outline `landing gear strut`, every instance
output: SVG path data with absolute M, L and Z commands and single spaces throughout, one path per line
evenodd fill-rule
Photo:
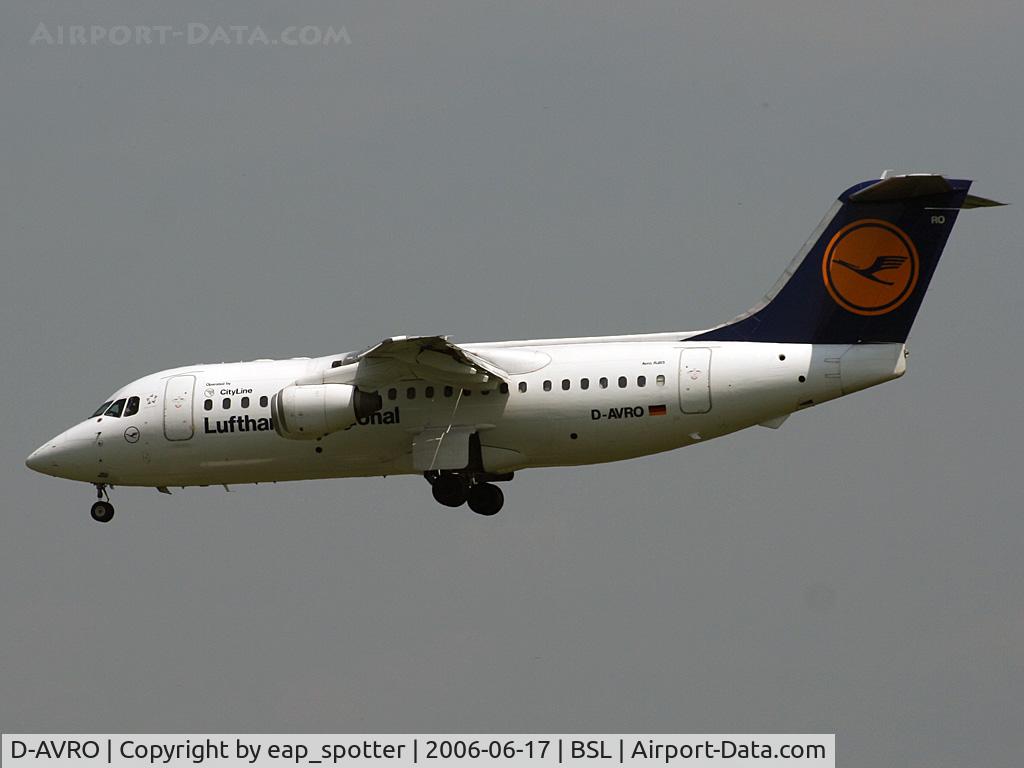
M 487 480 L 511 480 L 511 474 L 494 475 L 483 473 L 471 473 L 463 471 L 435 471 L 425 473 L 425 478 L 431 483 L 433 498 L 444 506 L 457 507 L 467 503 L 472 511 L 483 516 L 493 516 L 500 511 L 504 503 L 504 495 L 500 488 Z
M 106 484 L 96 484 L 97 494 L 98 501 L 93 504 L 91 510 L 91 516 L 95 521 L 104 523 L 109 522 L 113 517 L 115 511 L 113 505 L 109 501 L 109 497 Z

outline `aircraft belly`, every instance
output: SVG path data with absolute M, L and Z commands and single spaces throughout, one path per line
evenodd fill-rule
M 143 447 L 148 459 L 122 463 L 124 469 L 113 474 L 110 482 L 123 485 L 166 486 L 270 482 L 302 479 L 393 474 L 396 456 L 407 450 L 409 435 L 400 429 L 364 430 L 353 428 L 327 436 L 321 440 L 288 440 L 272 432 L 198 435 L 191 441 L 154 443 Z

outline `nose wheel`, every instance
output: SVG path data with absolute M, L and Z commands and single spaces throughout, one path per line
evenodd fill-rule
M 104 523 L 108 522 L 113 518 L 115 510 L 113 506 L 109 501 L 109 497 L 106 484 L 96 484 L 98 502 L 97 500 L 91 507 L 91 516 L 95 521 Z
M 108 501 L 97 501 L 92 505 L 91 512 L 91 516 L 95 521 L 105 523 L 110 521 L 114 515 L 114 508 Z

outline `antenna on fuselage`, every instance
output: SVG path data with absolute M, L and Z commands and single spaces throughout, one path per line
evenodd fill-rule
M 435 466 L 439 450 L 444 440 L 451 430 L 453 426 L 455 415 L 463 394 L 464 389 L 460 385 L 458 394 L 452 411 L 449 418 L 449 424 L 436 443 L 435 450 L 431 462 L 430 467 L 428 471 L 433 471 Z

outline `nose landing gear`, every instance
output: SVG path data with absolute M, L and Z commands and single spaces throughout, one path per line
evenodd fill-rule
M 95 521 L 104 523 L 108 522 L 113 518 L 115 510 L 113 506 L 109 501 L 109 497 L 106 484 L 96 484 L 98 502 L 97 500 L 91 507 L 91 516 Z

